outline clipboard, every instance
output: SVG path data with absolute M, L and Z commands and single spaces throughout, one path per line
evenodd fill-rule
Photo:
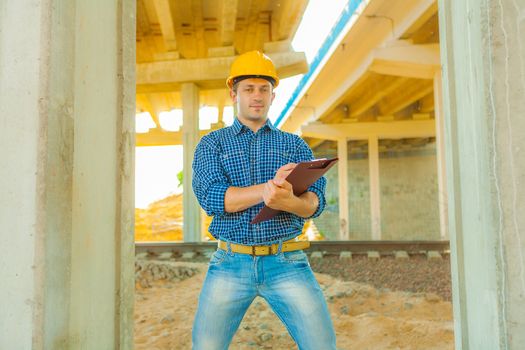
M 286 178 L 286 181 L 292 184 L 294 195 L 299 196 L 306 192 L 309 187 L 322 176 L 337 162 L 338 158 L 333 158 L 329 159 L 323 158 L 297 164 L 296 166 Z M 272 218 L 281 212 L 280 210 L 273 209 L 265 205 L 254 218 L 251 222 L 252 225 Z

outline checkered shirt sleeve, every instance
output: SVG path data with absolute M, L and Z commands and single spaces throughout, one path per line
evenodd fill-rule
M 208 216 L 219 216 L 225 214 L 224 203 L 225 193 L 229 186 L 228 180 L 220 163 L 220 158 L 218 152 L 218 148 L 210 137 L 205 136 L 198 145 L 196 149 L 192 167 L 193 167 L 193 175 L 192 184 L 195 194 L 200 205 L 204 209 Z

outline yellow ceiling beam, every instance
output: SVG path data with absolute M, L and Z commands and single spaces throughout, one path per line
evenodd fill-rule
M 166 88 L 177 90 L 178 84 L 186 82 L 204 83 L 206 84 L 215 83 L 219 86 L 224 86 L 225 81 L 228 76 L 230 67 L 236 56 L 230 57 L 218 57 L 199 59 L 183 59 L 171 61 L 145 63 L 137 64 L 136 71 L 137 87 L 137 91 L 142 92 L 166 91 Z M 308 69 L 306 57 L 303 52 L 283 52 L 269 54 L 276 66 L 279 77 L 284 78 L 299 74 L 305 73 Z
M 393 94 L 382 99 L 379 103 L 379 113 L 382 115 L 392 115 L 424 97 L 433 91 L 433 81 L 423 80 L 411 82 L 410 84 L 406 84 L 404 88 L 399 90 L 396 94 Z
M 203 15 L 203 6 L 202 1 L 192 1 L 191 6 L 195 36 L 196 37 L 195 44 L 198 57 L 205 57 L 207 53 L 207 46 L 205 37 Z
M 424 113 L 428 113 L 435 110 L 435 105 L 434 94 L 433 92 L 420 99 L 418 109 L 419 112 Z
M 373 54 L 374 58 L 369 70 L 380 74 L 423 79 L 433 79 L 436 71 L 440 69 L 440 59 L 439 44 L 434 44 L 414 45 L 398 42 L 393 46 L 374 49 Z
M 137 94 L 136 96 L 136 100 L 137 106 L 139 106 L 150 114 L 157 128 L 160 128 L 160 122 L 158 117 L 157 110 L 152 106 L 151 102 L 146 94 Z
M 177 48 L 177 43 L 175 30 L 174 23 L 172 16 L 172 11 L 169 0 L 154 0 L 155 9 L 160 26 L 165 46 L 167 51 L 175 51 Z
M 272 16 L 271 29 L 272 34 L 270 40 L 274 41 L 291 40 L 295 34 L 295 33 L 306 8 L 308 1 L 285 0 L 278 2 L 277 8 Z
M 372 136 L 376 136 L 380 139 L 395 139 L 425 137 L 435 137 L 435 120 L 430 119 L 428 120 L 416 120 L 383 122 L 367 122 L 331 124 L 315 123 L 302 127 L 302 137 L 308 137 L 329 140 L 337 140 L 341 139 L 354 140 L 365 140 Z
M 391 81 L 385 85 L 379 87 L 375 89 L 368 89 L 357 99 L 349 104 L 350 106 L 350 118 L 355 118 L 366 111 L 377 103 L 383 98 L 398 89 L 409 80 L 406 78 L 399 78 Z
M 144 0 L 137 0 L 137 39 L 139 39 L 143 37 L 143 36 L 147 36 L 151 34 L 151 24 L 147 15 L 147 11 L 144 2 Z
M 208 56 L 206 57 L 227 57 L 234 56 L 235 54 L 235 48 L 232 46 L 221 46 L 223 47 L 218 47 L 208 48 Z
M 136 133 L 136 147 L 158 146 L 162 146 L 183 145 L 183 135 L 182 131 L 172 132 L 174 131 L 164 131 L 160 129 L 152 129 L 147 133 Z M 210 132 L 212 130 L 200 130 L 200 137 L 202 137 Z
M 234 41 L 235 27 L 237 15 L 238 0 L 222 0 L 222 5 L 220 17 L 219 35 L 222 46 L 232 46 Z

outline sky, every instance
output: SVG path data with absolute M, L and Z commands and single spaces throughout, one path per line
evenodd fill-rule
M 140 208 L 145 208 L 154 201 L 164 198 L 169 195 L 182 192 L 182 187 L 178 184 L 177 175 L 182 169 L 182 146 L 160 146 L 158 147 L 136 147 L 135 160 L 135 207 Z M 305 52 L 308 64 L 312 61 L 327 35 L 342 11 L 348 0 L 310 0 L 292 43 L 294 51 Z M 276 96 L 269 113 L 269 119 L 273 122 L 275 121 L 302 77 L 302 74 L 290 78 L 282 79 L 276 91 Z M 158 114 L 163 128 L 170 131 L 177 131 L 182 123 L 182 111 L 173 110 Z M 217 122 L 218 113 L 217 108 L 208 106 L 200 109 L 199 124 L 201 130 L 209 129 L 211 123 Z M 136 118 L 136 132 L 146 132 L 151 127 L 156 127 L 148 114 L 139 114 Z M 224 112 L 223 121 L 229 126 L 234 119 L 232 107 L 227 107 Z

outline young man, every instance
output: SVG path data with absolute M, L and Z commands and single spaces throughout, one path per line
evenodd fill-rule
M 232 126 L 215 131 L 202 138 L 196 149 L 193 164 L 193 188 L 200 205 L 213 219 L 209 229 L 212 235 L 219 240 L 219 247 L 210 260 L 208 272 L 200 295 L 198 309 L 194 321 L 192 338 L 194 350 L 218 350 L 227 349 L 246 311 L 256 296 L 264 298 L 287 328 L 300 350 L 335 350 L 335 334 L 326 303 L 303 250 L 310 243 L 293 240 L 302 232 L 305 219 L 319 216 L 325 205 L 324 193 L 326 180 L 322 177 L 301 196 L 294 196 L 291 184 L 284 180 L 298 162 L 312 160 L 314 155 L 305 142 L 296 135 L 283 132 L 274 127 L 266 117 L 275 95 L 273 91 L 279 82 L 273 63 L 268 57 L 256 50 L 239 56 L 232 65 L 230 76 L 227 80 L 232 100 L 237 108 L 237 116 Z M 250 223 L 264 204 L 284 212 L 270 220 L 255 224 Z

